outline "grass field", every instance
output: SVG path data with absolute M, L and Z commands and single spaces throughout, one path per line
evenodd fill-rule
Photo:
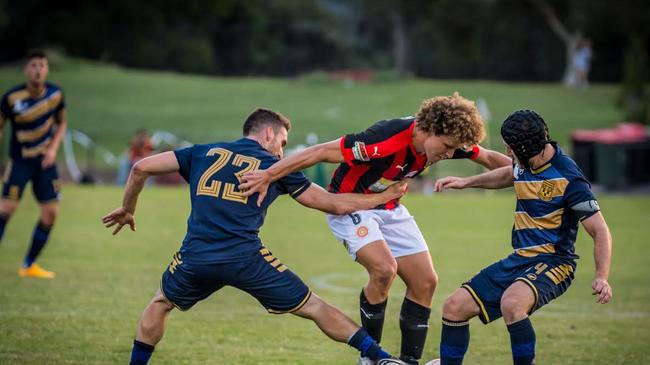
M 118 188 L 65 186 L 60 219 L 40 263 L 58 272 L 53 281 L 21 279 L 16 274 L 37 214 L 37 206 L 28 197 L 11 221 L 0 249 L 0 364 L 126 364 L 137 319 L 158 285 L 160 276 L 183 237 L 189 205 L 185 188 L 150 188 L 143 193 L 137 215 L 138 232 L 126 231 L 114 238 L 100 225 L 100 216 L 119 204 L 121 193 Z M 538 336 L 538 364 L 650 364 L 650 289 L 647 284 L 649 250 L 647 241 L 650 218 L 650 197 L 602 196 L 600 202 L 614 235 L 614 258 L 611 279 L 615 297 L 610 305 L 597 305 L 589 292 L 593 271 L 592 244 L 583 230 L 576 248 L 581 257 L 576 278 L 569 292 L 532 316 Z M 166 335 L 154 354 L 152 364 L 350 364 L 355 362 L 355 352 L 344 345 L 331 342 L 310 322 L 289 315 L 271 316 L 252 298 L 228 287 L 186 313 L 174 312 Z M 405 202 L 418 221 L 429 244 L 441 281 L 436 293 L 425 357 L 437 355 L 442 299 L 463 281 L 482 267 L 509 253 L 509 232 L 512 222 L 513 197 L 510 192 L 482 194 L 477 192 L 407 197 Z M 351 261 L 329 232 L 323 214 L 303 208 L 283 197 L 271 209 L 261 235 L 268 246 L 322 296 L 357 319 L 358 291 L 366 280 L 361 267 Z M 472 339 L 466 364 L 510 364 L 509 340 L 502 320 L 487 326 L 472 320 Z M 396 283 L 389 301 L 384 344 L 392 352 L 399 349 L 398 313 L 404 287 Z

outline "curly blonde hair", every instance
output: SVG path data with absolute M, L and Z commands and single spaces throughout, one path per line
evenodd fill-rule
M 485 131 L 482 119 L 473 101 L 463 98 L 458 92 L 454 92 L 452 96 L 446 96 L 434 97 L 423 101 L 419 110 L 416 115 L 417 125 L 419 129 L 429 134 L 450 136 L 460 145 L 475 145 L 482 141 L 485 137 Z

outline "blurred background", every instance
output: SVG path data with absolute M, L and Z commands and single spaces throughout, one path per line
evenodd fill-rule
M 56 2 L 29 0 L 18 2 L 0 1 L 1 84 L 5 89 L 22 80 L 20 61 L 30 47 L 47 48 L 52 63 L 50 80 L 61 85 L 67 93 L 71 132 L 66 144 L 68 175 L 74 181 L 124 181 L 131 160 L 178 145 L 237 138 L 242 120 L 256 105 L 279 109 L 295 122 L 290 146 L 294 147 L 334 139 L 347 132 L 360 131 L 378 120 L 413 114 L 423 98 L 456 92 L 477 101 L 492 133 L 485 145 L 501 149 L 498 126 L 507 113 L 520 108 L 536 108 L 552 125 L 553 136 L 570 150 L 575 149 L 577 160 L 591 179 L 598 180 L 598 163 L 608 167 L 615 161 L 599 161 L 598 148 L 591 143 L 604 138 L 611 142 L 637 142 L 648 134 L 638 125 L 625 125 L 624 131 L 610 131 L 609 136 L 583 133 L 572 139 L 574 130 L 616 126 L 620 122 L 648 123 L 650 112 L 648 92 L 648 51 L 650 47 L 650 4 L 644 0 L 606 1 L 506 0 L 371 1 L 357 0 L 260 0 L 118 1 Z M 636 144 L 633 153 L 621 152 L 628 170 L 642 170 L 648 163 L 645 147 Z M 622 181 L 605 181 L 610 188 L 623 188 L 648 180 L 647 171 Z M 453 163 L 442 163 L 442 173 L 465 172 Z M 314 177 L 322 184 L 329 170 Z M 599 159 L 612 154 L 610 145 Z
M 50 81 L 64 88 L 69 130 L 58 153 L 58 170 L 65 179 L 60 215 L 43 258 L 43 265 L 57 272 L 55 281 L 20 279 L 16 274 L 39 208 L 27 193 L 0 243 L 0 364 L 118 364 L 127 362 L 136 321 L 160 281 L 160 276 L 184 236 L 189 205 L 186 187 L 178 175 L 156 180 L 145 190 L 138 206 L 138 231 L 111 236 L 100 223 L 100 217 L 120 204 L 127 172 L 134 162 L 150 154 L 187 145 L 240 138 L 243 121 L 258 106 L 280 111 L 293 121 L 288 152 L 364 129 L 379 120 L 414 114 L 424 99 L 456 92 L 476 102 L 489 132 L 483 146 L 504 151 L 499 131 L 502 120 L 516 109 L 534 109 L 544 117 L 555 140 L 574 157 L 594 186 L 615 240 L 611 278 L 615 299 L 606 306 L 596 305 L 591 295 L 593 240 L 581 231 L 576 248 L 582 258 L 571 290 L 533 317 L 538 334 L 539 364 L 650 364 L 650 323 L 648 273 L 650 210 L 650 99 L 649 95 L 650 1 L 644 0 L 273 0 L 152 0 L 74 1 L 0 0 L 0 90 L 25 82 L 22 59 L 30 48 L 45 48 L 50 59 Z M 291 317 L 266 315 L 253 298 L 227 287 L 187 313 L 175 313 L 164 341 L 157 347 L 152 364 L 352 364 L 357 354 L 323 337 L 306 321 Z M 452 174 L 466 175 L 483 171 L 468 161 L 443 161 L 432 166 L 404 199 L 427 239 L 441 281 L 436 292 L 425 358 L 437 357 L 442 299 L 480 268 L 511 253 L 513 191 L 430 194 L 435 178 Z M 367 277 L 330 233 L 320 212 L 306 210 L 286 197 L 272 206 L 261 234 L 265 244 L 322 296 L 358 320 L 358 294 Z M 501 322 L 486 327 L 474 322 L 468 364 L 505 364 L 511 362 L 507 333 Z M 383 346 L 399 350 L 398 314 L 404 287 L 398 282 L 391 291 Z M 326 186 L 334 165 L 319 165 L 305 172 L 318 183 Z M 7 163 L 9 126 L 5 126 L 0 153 L 0 166 Z

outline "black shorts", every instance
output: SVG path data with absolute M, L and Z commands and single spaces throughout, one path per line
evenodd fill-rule
M 535 304 L 531 310 L 530 314 L 564 293 L 573 281 L 576 264 L 574 260 L 551 255 L 539 255 L 535 257 L 525 257 L 513 254 L 487 267 L 461 286 L 468 291 L 481 310 L 479 317 L 482 322 L 486 324 L 501 317 L 500 301 L 503 294 L 508 287 L 517 281 L 521 281 L 527 284 L 535 294 Z
M 32 190 L 37 200 L 42 203 L 60 199 L 59 191 L 60 187 L 56 165 L 43 169 L 41 165 L 43 158 L 9 160 L 5 169 L 3 181 L 4 181 L 2 196 L 3 198 L 13 200 L 20 200 L 23 194 L 26 184 L 32 180 Z
M 162 274 L 161 289 L 164 295 L 178 308 L 186 311 L 199 301 L 204 299 L 225 286 L 232 286 L 248 293 L 254 297 L 271 313 L 284 313 L 293 312 L 301 308 L 309 299 L 311 292 L 301 279 L 270 253 L 269 249 L 263 248 L 257 253 L 245 259 L 236 262 L 201 264 L 184 262 L 179 253 L 175 254 L 173 259 L 167 270 Z

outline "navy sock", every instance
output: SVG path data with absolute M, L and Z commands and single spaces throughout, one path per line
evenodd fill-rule
M 154 346 L 141 342 L 137 340 L 134 340 L 130 363 L 130 365 L 146 365 L 148 362 L 155 348 Z
M 514 365 L 529 365 L 534 364 L 535 353 L 536 335 L 529 318 L 527 318 L 511 324 L 507 326 L 510 335 L 513 360 Z
M 391 358 L 391 355 L 382 349 L 379 345 L 368 333 L 364 328 L 360 328 L 355 334 L 351 336 L 347 343 L 352 347 L 360 351 L 362 357 L 366 357 L 371 359 L 372 361 L 376 361 L 387 358 Z
M 360 295 L 360 314 L 362 327 L 366 329 L 369 335 L 379 343 L 381 342 L 385 315 L 385 311 L 387 304 L 387 300 L 376 304 L 370 304 L 366 297 L 363 288 Z
M 50 231 L 52 227 L 51 225 L 46 225 L 42 222 L 40 220 L 34 229 L 32 238 L 32 242 L 30 248 L 25 257 L 23 265 L 27 267 L 31 266 L 38 256 L 48 240 Z
M 429 327 L 428 322 L 430 316 L 431 310 L 412 301 L 404 297 L 400 315 L 400 327 L 402 335 L 400 359 L 409 364 L 417 365 L 422 355 Z
M 468 321 L 453 321 L 443 318 L 442 323 L 442 330 L 440 347 L 441 365 L 461 365 L 469 344 L 470 336 Z
M 9 219 L 9 216 L 4 215 L 0 215 L 0 241 L 1 241 L 4 234 L 5 228 L 6 225 Z

